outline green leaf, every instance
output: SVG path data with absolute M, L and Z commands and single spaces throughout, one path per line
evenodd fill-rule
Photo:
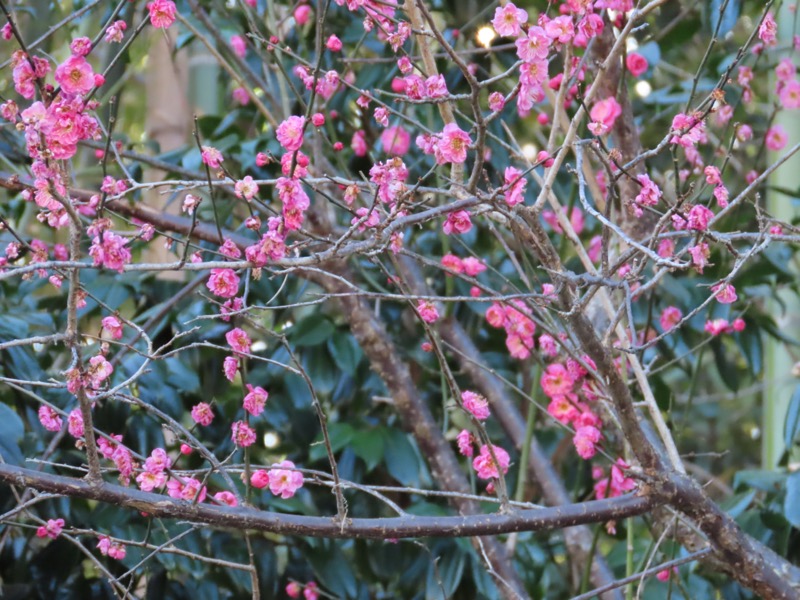
M 328 340 L 334 331 L 334 327 L 328 319 L 320 315 L 310 315 L 291 328 L 289 337 L 291 342 L 298 347 L 309 346 L 316 346 Z
M 720 507 L 734 519 L 744 512 L 752 502 L 757 493 L 756 489 L 748 491 L 748 492 L 737 494 L 720 503 Z
M 336 332 L 328 339 L 327 346 L 333 360 L 338 368 L 345 373 L 352 375 L 354 374 L 363 355 L 363 352 L 355 339 L 348 333 L 340 332 Z
M 778 490 L 785 478 L 784 474 L 772 471 L 760 470 L 743 470 L 738 472 L 734 475 L 733 486 L 735 490 L 739 490 L 741 486 L 748 486 L 755 489 L 767 492 L 774 492 Z
M 355 432 L 352 426 L 346 423 L 337 423 L 335 422 L 328 425 L 328 434 L 332 450 L 335 454 L 351 442 Z M 318 439 L 310 449 L 309 453 L 309 457 L 312 461 L 316 461 L 326 457 L 327 455 L 326 449 L 321 434 Z
M 800 471 L 790 474 L 786 481 L 786 495 L 784 501 L 784 516 L 795 528 L 800 529 Z
M 19 442 L 24 434 L 24 424 L 16 412 L 5 403 L 0 403 L 0 453 L 5 461 L 14 464 L 20 465 L 25 461 L 19 446 Z
M 788 406 L 785 420 L 784 433 L 784 443 L 787 450 L 791 448 L 800 430 L 800 385 L 798 385 L 793 393 Z
M 340 549 L 338 543 L 326 541 L 318 547 L 305 553 L 322 586 L 333 593 L 338 598 L 355 598 L 358 592 L 357 579 L 351 567 L 350 561 L 348 561 Z
M 375 428 L 356 432 L 351 442 L 351 446 L 356 455 L 366 463 L 368 471 L 372 470 L 383 460 L 384 452 L 384 437 L 381 429 Z
M 385 436 L 384 449 L 387 469 L 392 477 L 404 485 L 418 487 L 420 467 L 417 455 L 406 434 L 396 429 L 387 429 L 383 431 Z

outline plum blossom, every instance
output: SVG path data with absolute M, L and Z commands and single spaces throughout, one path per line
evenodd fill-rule
M 399 156 L 406 154 L 410 146 L 411 137 L 408 131 L 401 126 L 392 126 L 385 129 L 381 135 L 381 140 L 384 150 L 387 154 Z
M 638 77 L 646 72 L 649 66 L 646 58 L 640 54 L 631 51 L 626 57 L 625 63 L 628 70 L 634 77 Z
M 236 446 L 245 447 L 251 446 L 256 440 L 256 433 L 245 421 L 235 421 L 232 426 L 232 433 L 231 438 Z
M 295 464 L 291 461 L 285 460 L 279 463 L 274 464 L 268 472 L 269 486 L 271 492 L 275 495 L 285 499 L 293 497 L 297 490 L 301 488 L 304 482 L 302 473 L 295 470 Z
M 765 138 L 765 143 L 767 148 L 772 151 L 778 151 L 783 149 L 789 140 L 784 128 L 780 125 L 773 125 L 767 132 Z
M 453 233 L 462 234 L 466 233 L 471 230 L 472 226 L 470 214 L 467 210 L 459 210 L 448 213 L 448 216 L 443 225 L 443 230 L 445 234 L 449 235 Z
M 659 321 L 663 331 L 668 331 L 674 328 L 679 323 L 683 316 L 681 310 L 674 306 L 669 306 L 663 310 Z
M 276 137 L 283 148 L 290 152 L 298 151 L 302 146 L 304 138 L 305 117 L 293 115 L 289 117 L 280 124 L 276 131 Z
M 150 21 L 153 27 L 166 29 L 172 25 L 175 20 L 176 10 L 176 6 L 172 0 L 153 0 L 146 5 L 149 12 Z
M 64 527 L 65 523 L 64 519 L 60 518 L 58 519 L 48 519 L 45 525 L 43 525 L 37 528 L 36 535 L 41 538 L 48 537 L 55 540 L 61 533 Z
M 210 168 L 215 169 L 219 168 L 223 160 L 223 155 L 218 149 L 208 146 L 202 146 L 201 151 L 201 156 L 202 162 Z
M 472 141 L 468 133 L 460 129 L 456 123 L 448 123 L 444 128 L 441 134 L 441 138 L 436 146 L 436 158 L 437 164 L 453 163 L 458 164 L 465 162 L 467 155 L 467 151 Z
M 38 417 L 40 422 L 45 429 L 52 432 L 60 431 L 63 423 L 62 419 L 54 409 L 45 405 L 41 405 L 38 411 Z
M 622 114 L 622 109 L 620 105 L 614 97 L 611 96 L 595 103 L 590 112 L 591 123 L 589 125 L 589 129 L 593 134 L 598 136 L 603 135 L 609 131 L 613 126 L 616 120 Z
M 475 438 L 473 434 L 464 428 L 457 436 L 456 440 L 458 449 L 460 454 L 467 457 L 472 457 L 474 454 L 474 448 Z
M 101 324 L 104 330 L 108 332 L 114 340 L 118 340 L 122 338 L 123 334 L 123 325 L 120 319 L 114 316 L 109 316 L 102 319 Z
M 505 167 L 504 177 L 505 200 L 508 206 L 514 206 L 524 202 L 527 182 L 522 171 L 512 166 Z
M 211 274 L 206 285 L 209 290 L 216 295 L 225 298 L 232 298 L 238 293 L 239 279 L 238 275 L 231 269 L 224 268 L 211 269 Z
M 248 202 L 254 198 L 258 193 L 258 186 L 250 175 L 247 175 L 241 180 L 236 181 L 234 185 L 234 189 L 236 197 L 246 199 Z
M 244 398 L 243 403 L 245 410 L 254 416 L 259 416 L 263 411 L 267 400 L 269 396 L 268 392 L 261 387 L 255 387 L 250 384 L 247 384 L 248 393 Z
M 477 419 L 481 421 L 485 420 L 489 417 L 490 413 L 487 399 L 480 394 L 470 391 L 462 391 L 461 397 L 463 408 Z
M 191 416 L 194 421 L 203 426 L 207 426 L 210 425 L 214 418 L 214 414 L 211 407 L 208 403 L 202 402 L 195 405 L 191 410 Z
M 83 56 L 71 55 L 66 61 L 57 67 L 55 74 L 55 80 L 66 94 L 82 95 L 90 91 L 95 86 L 95 74 L 91 66 Z
M 601 434 L 600 430 L 593 426 L 584 426 L 578 428 L 573 439 L 574 445 L 579 456 L 586 460 L 592 458 L 596 453 L 596 446 L 601 438 Z
M 711 290 L 714 294 L 718 302 L 722 304 L 730 304 L 736 301 L 738 297 L 734 286 L 728 283 L 722 282 L 711 287 Z
M 240 328 L 234 328 L 226 333 L 225 337 L 227 342 L 231 347 L 235 353 L 248 354 L 250 351 L 252 343 L 247 333 Z
M 510 458 L 507 452 L 502 448 L 498 446 L 492 445 L 492 450 L 491 452 L 487 444 L 485 444 L 480 447 L 479 455 L 473 459 L 473 466 L 478 477 L 482 479 L 495 479 L 499 477 L 499 472 L 507 473 L 510 462 Z M 493 451 L 499 465 L 495 463 L 491 453 Z
M 103 266 L 123 273 L 124 266 L 130 262 L 132 257 L 131 252 L 126 246 L 129 240 L 109 231 L 105 231 L 100 235 L 94 237 L 88 253 L 92 257 L 95 266 Z
M 575 383 L 571 375 L 565 366 L 560 363 L 553 363 L 546 368 L 541 378 L 541 386 L 545 394 L 551 398 L 569 393 L 572 389 Z
M 777 24 L 772 11 L 768 11 L 758 29 L 758 38 L 767 46 L 773 46 L 777 44 Z
M 117 20 L 106 29 L 104 40 L 108 43 L 119 43 L 123 40 L 124 33 L 127 28 L 127 23 L 122 20 Z
M 417 306 L 417 311 L 419 312 L 420 318 L 427 323 L 433 323 L 439 319 L 439 313 L 434 303 L 430 301 L 420 300 Z
M 523 9 L 517 8 L 513 3 L 509 2 L 504 6 L 498 6 L 495 11 L 492 21 L 492 26 L 498 35 L 502 37 L 518 37 L 522 31 L 520 26 L 528 21 L 528 13 Z

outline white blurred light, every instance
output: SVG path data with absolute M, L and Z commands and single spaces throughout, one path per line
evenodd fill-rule
M 628 37 L 626 40 L 626 48 L 627 52 L 635 52 L 639 47 L 638 41 L 636 39 L 632 37 Z
M 478 30 L 476 35 L 478 43 L 485 48 L 489 48 L 490 44 L 496 37 L 496 33 L 491 26 L 483 26 Z
M 526 143 L 521 147 L 522 153 L 525 158 L 530 161 L 535 161 L 538 153 L 538 149 L 534 144 L 530 143 Z
M 266 432 L 263 437 L 263 443 L 266 448 L 271 449 L 277 447 L 280 441 L 279 437 L 276 433 L 272 432 Z
M 634 88 L 636 93 L 643 98 L 649 96 L 652 91 L 652 86 L 646 81 L 640 81 L 636 83 Z
M 251 346 L 251 353 L 256 353 L 261 352 L 267 349 L 267 343 L 262 340 L 258 340 L 253 342 Z

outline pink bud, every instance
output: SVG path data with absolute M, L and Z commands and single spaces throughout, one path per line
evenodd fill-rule
M 311 118 L 312 124 L 316 127 L 321 127 L 325 122 L 325 116 L 321 113 L 315 113 Z
M 340 39 L 334 34 L 329 37 L 326 43 L 326 47 L 333 52 L 339 52 L 342 48 L 342 43 Z
M 312 10 L 310 6 L 305 4 L 302 4 L 295 9 L 294 16 L 296 23 L 301 26 L 305 25 L 309 20 Z

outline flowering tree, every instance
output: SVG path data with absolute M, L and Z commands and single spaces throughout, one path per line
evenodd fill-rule
M 783 116 L 800 107 L 792 4 L 615 0 L 468 4 L 430 0 L 379 0 L 107 3 L 99 0 L 62 7 L 0 1 L 4 15 L 3 146 L 0 265 L 0 576 L 28 597 L 244 597 L 648 597 L 799 598 L 800 480 L 790 461 L 800 425 L 800 393 L 779 414 L 783 429 L 764 431 L 786 449 L 773 464 L 759 464 L 756 430 L 765 343 L 796 353 L 796 332 L 780 329 L 774 296 L 794 302 L 796 226 L 765 202 L 765 193 L 788 205 L 799 193 L 775 181 L 798 160 Z M 202 85 L 204 95 L 226 94 L 221 114 L 194 114 L 193 135 L 179 150 L 163 151 L 144 134 L 141 73 L 161 67 L 147 45 L 166 42 L 173 55 L 202 52 L 221 67 L 221 76 Z

